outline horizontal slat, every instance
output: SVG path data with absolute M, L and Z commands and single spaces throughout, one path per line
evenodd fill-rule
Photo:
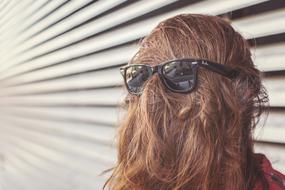
M 37 172 L 35 175 L 34 170 L 35 172 L 34 168 L 31 168 L 30 165 L 26 164 L 26 162 L 21 160 L 17 157 L 7 152 L 6 156 L 7 162 L 5 166 L 5 168 L 8 172 L 12 173 L 13 177 L 16 178 L 23 188 L 26 189 L 25 187 L 28 187 L 26 182 L 30 179 L 34 179 L 34 182 L 30 183 L 31 187 L 35 187 L 40 188 L 41 185 L 48 186 L 50 186 L 50 188 L 58 188 L 67 189 L 62 187 L 67 184 L 64 184 L 58 183 L 56 179 L 52 184 L 50 180 L 50 179 L 45 178 Z
M 257 128 L 254 135 L 256 140 L 258 141 L 271 142 L 278 143 L 282 143 L 285 147 L 285 140 L 284 136 L 285 132 L 285 127 L 279 128 L 275 128 L 268 126 L 264 128 Z
M 285 32 L 284 18 L 285 16 L 285 9 L 278 9 L 280 10 L 275 10 L 268 12 L 263 13 L 261 14 L 248 17 L 242 18 L 233 22 L 232 21 L 232 26 L 238 30 L 247 39 L 257 38 L 258 37 L 271 35 Z
M 107 89 L 101 89 L 89 91 L 67 92 L 51 94 L 34 95 L 16 96 L 2 97 L 0 101 L 1 106 L 40 106 L 79 106 L 102 105 L 107 105 L 114 106 L 120 104 L 122 100 L 126 95 L 126 90 L 122 88 L 111 88 Z
M 278 129 L 283 128 L 285 128 L 284 125 L 284 119 L 285 111 L 274 111 L 272 110 L 267 113 L 262 114 L 262 115 L 259 122 L 259 126 L 265 126 L 265 128 L 270 127 Z
M 30 179 L 28 174 L 24 172 L 23 173 L 22 169 L 15 166 L 14 167 L 14 163 L 11 164 L 7 164 L 6 166 L 6 170 L 11 174 L 12 174 L 11 178 L 16 178 L 17 182 L 18 185 L 14 185 L 11 187 L 15 188 L 15 186 L 20 189 L 29 190 L 28 189 L 33 187 L 36 188 L 40 188 L 38 183 L 34 180 L 33 179 L 31 183 L 27 183 L 24 181 L 28 181 Z M 19 187 L 20 185 L 20 188 Z
M 44 81 L 39 83 L 33 83 L 19 86 L 15 86 L 8 88 L 4 88 L 0 93 L 0 95 L 7 95 L 29 93 L 42 93 L 54 91 L 78 90 L 83 90 L 87 88 L 96 88 L 116 85 L 121 86 L 123 83 L 123 79 L 119 72 L 118 68 L 113 68 L 111 69 L 107 69 L 99 71 L 92 73 L 88 73 L 81 76 L 81 75 L 74 76 L 63 78 L 48 81 Z
M 24 136 L 19 137 L 16 133 L 10 133 L 4 130 L 0 135 L 6 142 L 11 145 L 8 146 L 12 148 L 7 151 L 9 152 L 14 146 L 17 150 L 21 150 L 25 152 L 24 155 L 27 154 L 32 155 L 36 157 L 45 162 L 49 163 L 53 166 L 57 168 L 58 172 L 62 172 L 63 175 L 60 177 L 65 177 L 67 178 L 72 176 L 78 172 L 82 175 L 86 176 L 86 177 L 90 176 L 95 177 L 99 174 L 104 170 L 109 167 L 109 163 L 104 162 L 100 162 L 91 158 L 85 158 L 79 155 L 69 153 L 66 151 L 61 151 L 57 148 L 53 148 L 53 146 L 47 143 L 43 143 L 43 139 L 39 142 L 37 137 L 37 139 L 31 139 Z
M 285 43 L 275 43 L 277 44 L 272 44 L 264 46 L 260 46 L 253 50 L 254 60 L 255 66 L 256 64 L 258 68 L 263 71 L 272 71 L 285 70 Z
M 7 143 L 5 151 L 9 154 L 12 154 L 24 160 L 30 164 L 32 168 L 36 168 L 45 172 L 47 173 L 45 174 L 51 175 L 55 177 L 55 180 L 59 180 L 63 182 L 67 182 L 71 176 L 73 172 L 72 168 L 65 167 L 56 163 L 56 162 L 47 159 L 36 154 L 36 152 L 30 152 L 23 149 L 11 143 L 12 140 L 13 142 L 13 137 L 9 136 L 9 134 L 7 135 L 11 138 L 10 141 L 6 142 Z M 4 164 L 10 164 L 9 160 L 6 156 L 5 159 L 8 161 Z
M 285 84 L 285 77 L 283 76 L 279 76 L 281 77 L 269 77 L 264 80 L 263 79 L 263 83 L 267 91 L 268 91 L 270 103 L 270 106 L 281 107 L 285 107 L 285 87 L 284 82 Z
M 60 121 L 64 121 L 77 122 L 79 125 L 81 121 L 83 124 L 84 122 L 108 125 L 112 126 L 116 124 L 118 119 L 118 109 L 114 107 L 78 107 L 74 106 L 68 107 L 41 107 L 43 108 L 35 107 L 4 107 L 0 107 L 0 112 L 13 114 L 15 115 L 34 118 L 35 117 L 44 119 L 48 119 Z
M 72 140 L 80 142 L 80 141 L 84 142 L 97 143 L 107 145 L 113 145 L 113 140 L 115 136 L 115 127 L 106 126 L 98 124 L 77 123 L 66 121 L 67 122 L 60 121 L 62 122 L 46 119 L 35 118 L 31 117 L 19 116 L 12 114 L 2 112 L 1 118 L 9 122 L 10 121 L 15 122 L 21 125 L 28 126 L 27 130 L 36 131 L 40 133 L 44 133 L 44 134 L 60 138 L 72 139 Z
M 95 162 L 101 162 L 111 164 L 115 162 L 115 149 L 110 146 L 93 143 L 89 143 L 80 141 L 76 141 L 75 139 L 64 138 L 60 138 L 40 132 L 31 130 L 29 128 L 30 126 L 25 125 L 25 123 L 16 124 L 16 122 L 11 122 L 3 121 L 2 117 L 2 131 L 6 131 L 16 135 L 20 138 L 26 138 L 33 142 L 40 142 L 41 146 L 46 146 L 65 153 L 66 154 L 70 154 L 74 156 L 79 155 L 83 158 L 91 159 Z M 93 151 L 89 151 L 92 149 Z M 7 126 L 5 125 L 10 124 Z

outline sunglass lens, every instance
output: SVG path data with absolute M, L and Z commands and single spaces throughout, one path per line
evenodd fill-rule
M 195 65 L 193 65 L 188 61 L 189 62 L 183 61 L 174 61 L 164 65 L 162 70 L 165 81 L 170 88 L 175 91 L 181 92 L 185 92 L 190 90 L 194 88 L 195 80 Z
M 145 82 L 151 75 L 151 70 L 148 66 L 142 65 L 135 65 L 128 67 L 126 70 L 126 83 L 128 88 L 130 92 L 137 94 L 141 92 L 143 88 L 143 86 Z

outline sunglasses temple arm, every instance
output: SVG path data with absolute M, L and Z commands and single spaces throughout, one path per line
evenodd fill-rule
M 215 72 L 220 74 L 224 76 L 229 78 L 233 78 L 237 75 L 237 71 L 233 69 L 227 67 L 223 65 L 207 61 L 203 61 L 200 63 L 200 67 L 201 66 Z
M 123 77 L 125 73 L 125 69 L 124 68 L 120 68 L 120 73 Z

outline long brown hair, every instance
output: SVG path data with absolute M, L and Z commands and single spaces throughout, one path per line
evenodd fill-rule
M 154 75 L 145 85 L 143 93 L 140 97 L 128 94 L 125 103 L 122 108 L 126 110 L 126 114 L 120 122 L 118 133 L 118 155 L 117 162 L 110 177 L 104 187 L 113 190 L 184 190 L 188 189 L 199 190 L 243 190 L 252 189 L 256 180 L 262 177 L 258 161 L 253 152 L 253 131 L 264 106 L 268 101 L 267 95 L 261 83 L 261 73 L 255 67 L 251 58 L 250 45 L 228 22 L 217 16 L 197 14 L 180 14 L 160 22 L 149 35 L 139 41 L 140 48 L 128 64 L 138 63 L 154 65 L 175 58 L 197 58 L 206 59 L 238 69 L 240 73 L 233 81 L 213 72 L 200 68 L 198 75 L 198 86 L 195 91 L 189 94 L 181 94 L 168 91 L 160 80 L 158 75 Z

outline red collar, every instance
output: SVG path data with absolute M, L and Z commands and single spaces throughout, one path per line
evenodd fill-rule
M 260 161 L 262 170 L 265 176 L 265 177 L 269 184 L 269 190 L 285 190 L 285 175 L 278 171 L 273 168 L 271 163 L 267 157 L 264 154 L 258 153 L 254 155 L 256 155 Z M 255 190 L 263 190 L 261 181 L 257 181 L 256 185 L 254 189 Z

